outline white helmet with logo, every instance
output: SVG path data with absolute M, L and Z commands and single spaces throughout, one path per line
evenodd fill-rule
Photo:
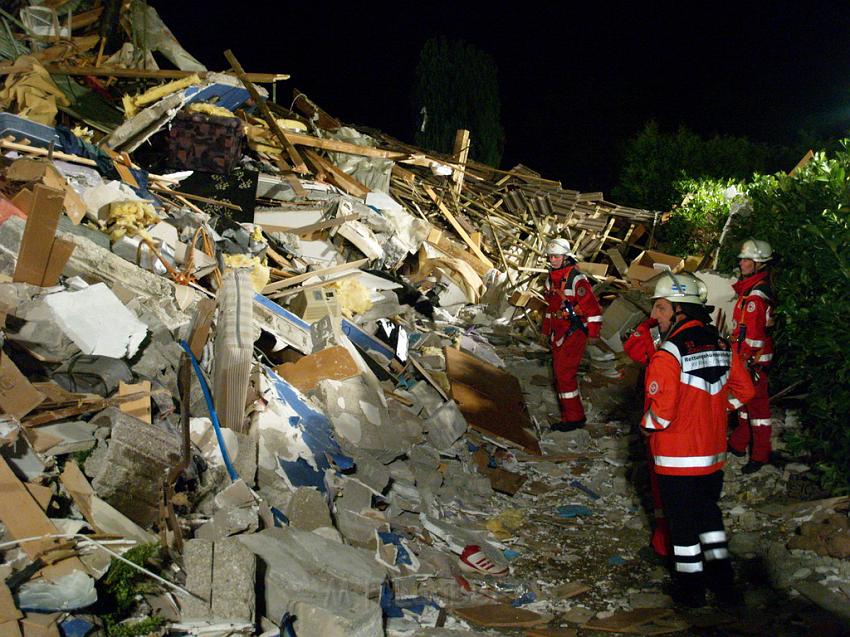
M 565 239 L 560 237 L 551 240 L 547 245 L 546 252 L 547 256 L 554 255 L 572 255 L 570 243 Z
M 737 258 L 740 259 L 749 259 L 755 262 L 762 263 L 769 261 L 772 257 L 772 249 L 769 243 L 765 241 L 753 239 L 748 239 L 743 244 Z
M 657 281 L 652 299 L 662 298 L 674 303 L 686 303 L 705 304 L 707 297 L 707 286 L 702 280 L 689 273 L 682 273 L 676 274 L 666 271 Z

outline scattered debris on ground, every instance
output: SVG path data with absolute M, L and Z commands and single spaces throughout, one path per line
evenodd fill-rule
M 367 129 L 344 125 L 296 89 L 291 111 L 265 99 L 287 75 L 244 72 L 233 52 L 224 53 L 231 70 L 211 73 L 178 44 L 150 6 L 135 0 L 115 18 L 129 37 L 116 52 L 99 36 L 103 6 L 73 12 L 69 32 L 60 33 L 55 3 L 0 15 L 2 158 L 0 169 L 0 310 L 3 318 L 0 399 L 3 631 L 8 635 L 277 634 L 317 635 L 596 634 L 713 634 L 838 635 L 850 617 L 850 535 L 847 498 L 827 498 L 806 479 L 809 467 L 793 461 L 744 477 L 732 457 L 722 499 L 746 606 L 686 613 L 671 607 L 665 566 L 646 555 L 652 515 L 645 504 L 645 454 L 637 431 L 639 370 L 622 354 L 622 339 L 650 310 L 644 286 L 661 270 L 700 270 L 703 258 L 670 256 L 650 249 L 658 213 L 611 204 L 600 194 L 569 190 L 522 165 L 505 172 L 467 160 L 468 132 L 459 131 L 455 156 L 436 155 Z M 537 344 L 545 241 L 553 235 L 569 237 L 605 308 L 601 345 L 588 347 L 581 388 L 589 427 L 568 433 L 548 430 L 558 411 L 546 349 Z M 711 302 L 730 316 L 731 279 L 707 272 Z M 798 426 L 795 413 L 774 410 L 776 438 Z M 150 52 L 157 51 L 179 70 L 158 69 Z

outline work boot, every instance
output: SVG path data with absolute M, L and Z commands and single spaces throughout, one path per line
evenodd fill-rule
M 574 421 L 562 421 L 551 425 L 551 430 L 555 431 L 566 432 L 574 431 L 580 429 L 584 427 L 586 423 L 586 419 L 582 418 L 582 419 Z
M 767 463 L 754 460 L 750 459 L 741 469 L 742 474 L 746 474 L 747 475 L 755 473 L 761 470 L 761 468 L 767 464 Z
M 674 572 L 672 579 L 667 591 L 675 604 L 681 607 L 688 608 L 700 608 L 707 605 L 706 594 L 706 581 L 703 573 L 692 573 Z
M 707 562 L 705 569 L 707 586 L 713 595 L 716 605 L 720 607 L 736 607 L 743 605 L 743 596 L 741 592 L 735 584 L 734 572 L 731 563 L 729 559 L 722 559 Z

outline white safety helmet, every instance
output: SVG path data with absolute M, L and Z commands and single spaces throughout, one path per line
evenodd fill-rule
M 674 303 L 686 303 L 705 304 L 707 297 L 707 286 L 702 280 L 689 273 L 674 274 L 666 270 L 657 281 L 652 299 L 662 298 Z
M 572 254 L 570 243 L 565 239 L 560 237 L 551 240 L 548 244 L 546 250 L 547 256 L 554 255 L 562 255 L 566 256 Z
M 768 242 L 754 239 L 748 239 L 743 244 L 737 258 L 740 259 L 749 259 L 758 263 L 763 263 L 769 261 L 772 257 L 772 248 Z

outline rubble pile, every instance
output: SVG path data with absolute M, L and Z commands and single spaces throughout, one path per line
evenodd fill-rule
M 459 130 L 455 156 L 435 155 L 371 130 L 344 125 L 296 89 L 290 111 L 267 99 L 286 75 L 245 72 L 230 50 L 226 73 L 209 72 L 179 45 L 151 7 L 137 0 L 127 3 L 61 2 L 0 12 L 1 91 L 0 308 L 3 318 L 0 399 L 3 626 L 8 634 L 150 634 L 445 635 L 522 627 L 537 635 L 568 634 L 571 629 L 676 632 L 689 627 L 660 591 L 665 571 L 638 559 L 650 525 L 632 473 L 640 441 L 628 420 L 638 371 L 622 354 L 621 337 L 648 314 L 649 302 L 641 287 L 661 270 L 695 269 L 702 261 L 649 251 L 657 213 L 609 204 L 601 194 L 567 190 L 522 165 L 505 172 L 468 160 L 469 133 Z M 606 304 L 602 345 L 589 348 L 582 389 L 592 425 L 570 434 L 548 431 L 557 406 L 543 347 L 536 344 L 543 245 L 554 234 L 569 237 Z M 770 492 L 782 490 L 795 474 L 792 465 L 729 487 L 747 506 L 728 514 L 747 534 L 738 546 L 741 557 L 814 551 L 828 561 L 804 574 L 780 572 L 779 580 L 809 598 L 847 594 L 847 500 L 820 501 L 815 509 L 758 510 L 747 488 L 767 479 Z M 787 521 L 785 533 L 769 545 L 745 542 L 778 516 Z M 729 306 L 728 279 L 708 276 L 716 306 Z M 157 69 L 155 51 L 179 70 Z M 109 26 L 128 37 L 116 48 Z

